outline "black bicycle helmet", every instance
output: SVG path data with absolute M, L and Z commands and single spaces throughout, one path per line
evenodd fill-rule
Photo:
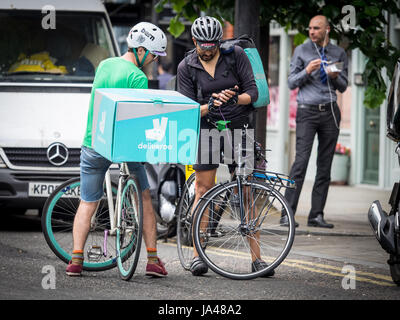
M 191 29 L 191 33 L 194 38 L 199 41 L 207 42 L 211 42 L 218 41 L 222 38 L 223 30 L 220 22 L 214 17 L 204 16 L 205 17 L 200 17 L 196 19 L 192 25 Z

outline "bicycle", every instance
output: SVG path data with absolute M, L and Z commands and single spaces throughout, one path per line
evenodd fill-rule
M 177 230 L 176 235 L 178 256 L 182 266 L 185 270 L 189 270 L 192 257 L 193 257 L 192 225 L 192 207 L 194 202 L 195 196 L 195 173 L 192 173 L 188 179 L 184 184 L 182 191 L 182 194 L 178 203 L 175 214 L 176 218 L 176 226 Z
M 173 238 L 176 234 L 176 209 L 182 193 L 182 188 L 185 181 L 185 165 L 175 164 L 152 164 L 146 163 L 145 167 L 150 186 L 150 191 L 155 212 L 157 224 L 157 239 L 163 239 L 166 243 L 169 238 Z
M 292 210 L 280 192 L 281 188 L 295 187 L 295 183 L 288 176 L 278 173 L 257 169 L 248 174 L 244 173 L 240 156 L 239 158 L 236 175 L 232 176 L 232 181 L 214 186 L 199 201 L 193 211 L 192 209 L 194 198 L 194 178 L 193 174 L 184 186 L 181 200 L 178 207 L 177 242 L 179 260 L 185 269 L 189 270 L 193 253 L 193 242 L 200 256 L 212 270 L 223 276 L 234 279 L 251 279 L 267 273 L 278 266 L 288 254 L 294 241 L 294 220 Z M 252 263 L 256 258 L 270 261 L 269 266 L 257 271 L 253 270 Z M 271 256 L 273 252 L 279 252 L 273 258 L 266 256 L 268 249 L 261 249 L 261 244 L 271 247 L 274 243 L 277 247 L 268 252 Z M 266 162 L 259 144 L 255 142 L 255 152 L 257 159 L 261 158 Z M 288 215 L 289 221 L 288 226 L 281 226 L 279 220 L 284 214 Z M 246 248 L 252 254 L 246 255 L 240 248 Z M 224 257 L 228 257 L 228 261 L 224 261 Z M 234 262 L 229 264 L 229 258 Z
M 127 163 L 121 163 L 120 168 L 118 186 L 111 181 L 110 170 L 106 172 L 104 187 L 104 196 L 100 201 L 91 221 L 90 231 L 85 245 L 83 269 L 89 271 L 101 271 L 110 269 L 118 266 L 120 277 L 124 280 L 129 281 L 134 274 L 139 258 L 142 238 L 143 222 L 143 209 L 141 189 L 136 177 L 130 175 Z M 80 177 L 75 177 L 63 183 L 50 195 L 45 204 L 42 216 L 42 229 L 47 243 L 56 256 L 66 263 L 71 260 L 72 244 L 72 230 L 74 217 L 80 202 Z

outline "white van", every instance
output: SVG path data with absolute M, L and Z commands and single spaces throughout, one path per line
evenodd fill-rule
M 51 0 L 1 0 L 0 5 L 0 186 L 0 213 L 5 208 L 36 208 L 41 209 L 47 197 L 60 182 L 79 174 L 80 150 L 86 126 L 88 105 L 95 69 L 100 61 L 108 57 L 120 55 L 108 15 L 102 3 L 96 0 Z

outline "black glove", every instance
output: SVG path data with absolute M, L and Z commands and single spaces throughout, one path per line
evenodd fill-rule
M 227 102 L 226 105 L 230 106 L 231 105 L 236 105 L 238 102 L 238 92 L 235 92 L 235 96 L 234 94 Z
M 238 90 L 235 86 L 234 88 L 230 88 L 227 90 L 233 91 L 235 94 L 225 103 L 220 107 L 225 106 L 229 106 L 236 105 L 238 101 Z

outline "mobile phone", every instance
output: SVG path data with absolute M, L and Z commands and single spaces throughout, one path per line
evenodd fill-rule
M 334 62 L 336 63 L 332 63 L 327 66 L 326 67 L 327 71 L 330 72 L 341 72 L 343 68 L 343 62 Z

